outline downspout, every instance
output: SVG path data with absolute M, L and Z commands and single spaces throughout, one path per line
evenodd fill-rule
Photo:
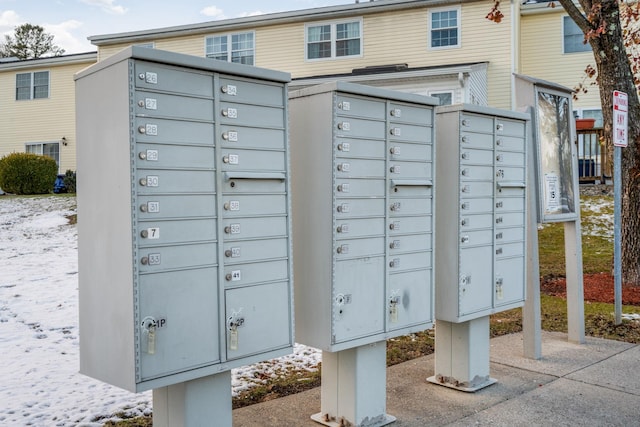
M 511 22 L 511 75 L 510 79 L 511 89 L 511 109 L 514 111 L 517 107 L 516 95 L 515 90 L 516 86 L 515 79 L 515 74 L 519 72 L 520 44 L 520 5 L 519 0 L 511 0 L 510 4 Z

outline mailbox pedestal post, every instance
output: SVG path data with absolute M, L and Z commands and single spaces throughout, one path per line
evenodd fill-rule
M 172 427 L 193 426 L 213 423 L 220 427 L 232 427 L 231 377 L 230 370 L 221 373 L 185 382 L 154 389 L 153 394 L 153 424 L 157 427 Z
M 435 353 L 435 375 L 428 378 L 429 382 L 468 392 L 474 392 L 495 383 L 496 380 L 490 377 L 490 365 L 489 316 L 485 316 L 461 323 L 454 323 L 440 320 L 436 320 L 436 339 L 437 345 Z
M 314 421 L 328 426 L 337 427 L 345 425 L 359 426 L 364 425 L 374 427 L 387 425 L 395 421 L 395 417 L 386 414 L 386 341 L 381 341 L 372 344 L 360 346 L 345 350 L 334 352 L 323 351 L 322 362 L 321 412 L 310 416 Z

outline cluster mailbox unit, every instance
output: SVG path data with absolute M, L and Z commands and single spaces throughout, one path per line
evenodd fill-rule
M 393 420 L 385 411 L 385 339 L 430 328 L 434 320 L 433 240 L 434 222 L 434 110 L 437 99 L 341 82 L 334 82 L 294 91 L 290 94 L 291 140 L 293 192 L 295 272 L 296 341 L 323 349 L 322 390 L 322 411 L 311 418 L 328 425 L 338 425 L 341 421 L 360 426 L 365 418 L 370 425 L 383 425 Z
M 523 306 L 525 294 L 527 202 L 526 198 L 527 170 L 526 152 L 529 114 L 472 105 L 461 104 L 437 108 L 437 145 L 439 166 L 436 175 L 438 183 L 437 195 L 436 278 L 436 375 L 429 380 L 472 392 L 492 383 L 489 374 L 489 314 Z
M 293 333 L 287 121 L 287 74 L 262 69 L 133 46 L 77 74 L 78 181 L 81 372 L 133 392 L 149 389 L 166 390 L 153 397 L 170 401 L 174 393 L 166 387 L 225 372 L 227 384 L 224 395 L 230 419 L 230 368 L 290 353 L 293 347 Z M 231 424 L 221 412 L 216 414 L 219 425 Z M 215 407 L 215 402 L 204 398 L 203 407 Z M 179 389 L 186 396 L 192 394 L 188 387 Z

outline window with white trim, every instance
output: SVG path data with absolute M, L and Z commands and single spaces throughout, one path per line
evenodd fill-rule
M 430 27 L 429 36 L 429 46 L 434 49 L 460 47 L 460 8 L 454 9 L 446 9 L 429 11 L 429 23 Z
M 205 42 L 205 56 L 208 58 L 249 65 L 254 65 L 255 59 L 255 45 L 254 41 L 255 37 L 253 32 L 247 32 L 213 36 L 206 37 Z
M 47 156 L 53 158 L 59 166 L 60 160 L 60 146 L 59 142 L 40 142 L 38 143 L 29 143 L 25 144 L 25 152 L 35 154 Z
M 453 91 L 443 91 L 439 92 L 433 92 L 429 93 L 429 96 L 434 97 L 439 99 L 439 105 L 449 105 L 453 104 Z
M 311 60 L 337 58 L 353 56 L 360 56 L 362 51 L 362 35 L 361 33 L 362 23 L 361 19 L 353 21 L 345 21 L 317 24 L 308 24 L 305 26 L 306 50 L 306 59 Z
M 588 43 L 584 43 L 584 34 L 570 16 L 563 16 L 563 49 L 564 53 L 586 52 L 592 50 L 591 47 Z
M 49 97 L 49 71 L 39 71 L 41 72 L 23 73 L 16 74 L 16 100 L 44 99 Z

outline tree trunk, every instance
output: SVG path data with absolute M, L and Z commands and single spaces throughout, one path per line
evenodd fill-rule
M 638 148 L 640 143 L 640 106 L 637 90 L 624 44 L 620 20 L 620 10 L 617 0 L 578 0 L 587 14 L 591 11 L 597 12 L 596 17 L 589 22 L 570 0 L 558 0 L 584 33 L 601 28 L 605 31 L 589 40 L 595 57 L 597 72 L 597 82 L 599 86 L 607 147 L 612 151 L 613 91 L 617 90 L 627 93 L 629 102 L 628 109 L 628 147 L 622 149 L 622 166 L 621 170 L 622 182 L 621 239 L 622 259 L 622 282 L 640 286 L 640 153 Z

